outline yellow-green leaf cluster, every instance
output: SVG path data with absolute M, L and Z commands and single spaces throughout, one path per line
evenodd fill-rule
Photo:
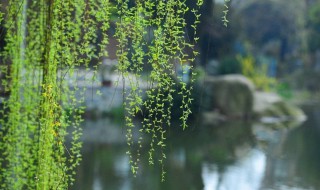
M 229 8 L 228 3 L 232 0 L 224 0 L 224 6 L 225 10 L 223 12 L 222 21 L 224 26 L 227 27 L 228 25 L 229 19 L 228 21 L 227 17 L 229 10 Z
M 171 122 L 171 111 L 173 104 L 173 93 L 177 90 L 182 98 L 182 104 L 181 109 L 183 114 L 180 119 L 184 130 L 187 126 L 187 120 L 190 113 L 191 95 L 192 88 L 187 87 L 187 83 L 179 76 L 177 81 L 173 77 L 178 75 L 176 69 L 178 65 L 184 68 L 192 69 L 193 58 L 199 53 L 195 51 L 194 46 L 198 38 L 193 41 L 188 41 L 186 30 L 187 24 L 185 19 L 185 15 L 188 11 L 192 11 L 195 17 L 195 23 L 192 24 L 196 35 L 196 27 L 199 22 L 200 14 L 197 12 L 202 4 L 202 0 L 197 0 L 197 8 L 190 10 L 186 5 L 186 0 L 136 0 L 134 5 L 129 5 L 129 0 L 117 0 L 117 7 L 119 18 L 117 25 L 116 36 L 119 42 L 117 54 L 119 63 L 118 70 L 124 78 L 128 78 L 129 86 L 124 92 L 125 101 L 124 103 L 126 111 L 127 141 L 131 151 L 126 152 L 130 159 L 131 168 L 134 175 L 136 175 L 138 167 L 141 147 L 142 147 L 142 135 L 138 137 L 136 144 L 132 134 L 135 126 L 133 119 L 138 113 L 142 113 L 144 118 L 142 122 L 142 128 L 138 132 L 148 134 L 151 138 L 149 145 L 149 164 L 153 164 L 158 163 L 162 168 L 166 157 L 164 150 L 166 146 L 166 128 L 170 126 Z M 138 80 L 144 70 L 145 63 L 151 66 L 151 70 L 149 74 L 148 88 L 145 93 L 146 97 L 145 100 L 142 99 L 143 93 Z M 155 153 L 158 149 L 161 153 L 160 158 L 155 159 Z M 165 171 L 162 171 L 162 180 L 164 180 Z M 137 144 L 138 149 L 134 149 Z M 146 113 L 142 112 L 146 109 Z
M 135 126 L 133 119 L 136 114 L 143 112 L 143 108 L 149 112 L 144 115 L 142 127 L 138 132 L 148 134 L 152 138 L 149 145 L 149 164 L 158 163 L 162 168 L 166 158 L 165 151 L 166 129 L 171 123 L 171 109 L 173 105 L 173 92 L 178 91 L 182 98 L 182 114 L 181 119 L 183 130 L 187 127 L 186 121 L 190 113 L 191 95 L 192 90 L 180 76 L 175 80 L 173 76 L 177 76 L 176 67 L 178 65 L 187 70 L 192 70 L 192 65 L 198 53 L 194 48 L 197 37 L 192 42 L 187 39 L 185 14 L 190 11 L 195 15 L 195 22 L 190 26 L 194 28 L 194 36 L 196 36 L 196 29 L 200 16 L 198 10 L 202 4 L 202 0 L 197 0 L 197 8 L 190 10 L 186 5 L 186 0 L 116 0 L 116 8 L 107 0 L 9 0 L 6 6 L 5 26 L 8 31 L 4 37 L 6 41 L 4 56 L 0 64 L 6 65 L 7 81 L 2 82 L 6 90 L 10 92 L 10 96 L 5 102 L 1 122 L 0 143 L 1 163 L 6 166 L 0 168 L 0 189 L 36 189 L 40 190 L 55 189 L 67 189 L 74 181 L 75 169 L 81 160 L 80 147 L 81 124 L 83 109 L 82 105 L 85 88 L 79 87 L 73 79 L 80 74 L 79 68 L 84 67 L 88 70 L 92 60 L 100 60 L 108 55 L 106 49 L 109 37 L 107 33 L 110 26 L 110 19 L 115 17 L 110 14 L 116 10 L 116 32 L 115 36 L 118 40 L 117 52 L 118 62 L 118 71 L 129 83 L 129 88 L 124 88 L 124 104 L 126 112 L 127 142 L 131 151 L 128 151 L 132 172 L 136 175 L 138 168 L 140 153 L 143 144 L 142 134 L 135 142 L 133 132 Z M 143 91 L 140 86 L 139 80 L 146 64 L 151 65 L 151 70 L 149 76 L 148 88 L 145 93 L 147 98 L 143 99 Z M 72 138 L 70 145 L 66 146 L 66 137 L 69 131 Z M 94 65 L 94 74 L 93 81 L 96 77 L 98 65 Z M 160 158 L 155 158 L 155 151 L 160 152 Z M 165 173 L 163 169 L 162 176 L 163 181 Z M 99 31 L 102 39 L 98 40 Z M 0 22 L 4 15 L 0 14 Z M 191 84 L 195 79 L 191 78 Z
M 77 86 L 76 81 L 70 80 L 78 73 L 77 68 L 87 66 L 92 58 L 106 56 L 105 47 L 108 43 L 107 31 L 109 27 L 109 0 L 39 0 L 35 1 L 21 0 L 9 0 L 6 8 L 5 25 L 8 32 L 3 36 L 7 43 L 0 65 L 6 65 L 8 73 L 7 80 L 3 83 L 10 94 L 9 98 L 5 100 L 2 112 L 0 139 L 0 149 L 1 155 L 0 164 L 5 166 L 0 168 L 0 189 L 36 189 L 40 190 L 55 189 L 66 189 L 74 182 L 75 170 L 81 160 L 80 149 L 81 145 L 80 138 L 81 130 L 80 125 L 84 108 L 80 106 L 84 100 L 79 95 L 83 95 L 84 89 Z M 96 53 L 91 44 L 98 43 L 96 31 L 98 25 L 103 33 L 100 52 Z M 72 139 L 68 146 L 66 140 L 69 131 Z M 70 82 L 74 83 L 70 87 Z

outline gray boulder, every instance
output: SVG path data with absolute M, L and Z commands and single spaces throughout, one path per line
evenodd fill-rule
M 254 86 L 252 82 L 244 76 L 240 75 L 223 75 L 225 76 L 213 77 L 209 76 L 204 78 L 203 85 L 203 90 L 204 92 L 202 105 L 204 110 L 207 112 L 217 111 L 228 118 L 236 118 L 245 119 L 251 116 L 253 110 L 254 96 Z
M 286 102 L 278 95 L 274 93 L 260 92 L 255 91 L 253 83 L 248 79 L 241 75 L 226 75 L 218 77 L 206 76 L 202 82 L 202 91 L 203 91 L 201 107 L 202 107 L 202 122 L 211 124 L 230 119 L 248 119 L 253 118 L 265 124 L 276 126 L 288 125 L 293 126 L 304 121 L 306 117 L 302 110 L 295 106 Z
M 278 95 L 274 93 L 260 92 L 255 92 L 254 95 L 254 105 L 253 110 L 255 114 L 255 115 L 261 122 L 274 125 L 278 123 L 288 122 L 288 121 L 292 122 L 299 123 L 305 120 L 306 116 L 305 115 L 301 109 L 293 105 L 286 102 Z M 292 124 L 289 126 L 293 126 Z

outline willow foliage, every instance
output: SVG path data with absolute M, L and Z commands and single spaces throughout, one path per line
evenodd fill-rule
M 76 85 L 77 81 L 71 79 L 78 75 L 77 68 L 84 66 L 88 67 L 92 58 L 101 58 L 107 56 L 106 48 L 108 41 L 107 31 L 109 27 L 111 12 L 116 9 L 118 17 L 116 24 L 116 36 L 119 42 L 117 53 L 119 63 L 118 70 L 124 78 L 128 78 L 130 82 L 130 88 L 124 90 L 125 106 L 127 113 L 126 119 L 128 145 L 132 148 L 128 152 L 133 173 L 136 174 L 142 145 L 142 134 L 136 144 L 133 139 L 133 117 L 145 107 L 149 111 L 142 123 L 142 127 L 139 131 L 150 135 L 151 141 L 149 147 L 149 164 L 155 164 L 154 155 L 156 150 L 161 151 L 161 157 L 157 160 L 162 167 L 166 156 L 164 152 L 166 135 L 165 125 L 170 127 L 171 111 L 176 83 L 180 83 L 179 93 L 182 97 L 182 108 L 181 124 L 183 128 L 187 127 L 186 120 L 191 112 L 189 106 L 192 100 L 190 96 L 191 90 L 181 78 L 175 80 L 171 77 L 176 75 L 174 63 L 179 64 L 185 69 L 193 69 L 184 63 L 194 61 L 194 57 L 198 54 L 193 48 L 198 38 L 191 41 L 187 38 L 185 14 L 190 10 L 194 15 L 197 21 L 192 25 L 196 35 L 196 26 L 199 22 L 198 9 L 189 10 L 184 0 L 116 0 L 116 7 L 107 0 L 9 0 L 4 14 L 0 14 L 0 21 L 5 20 L 6 35 L 0 37 L 5 37 L 6 45 L 0 65 L 3 73 L 7 73 L 7 81 L 3 80 L 2 83 L 11 96 L 4 102 L 2 113 L 0 137 L 1 141 L 0 146 L 1 159 L 0 184 L 1 189 L 66 189 L 74 182 L 75 169 L 81 160 L 80 148 L 81 144 L 79 140 L 81 132 L 80 124 L 82 120 L 81 115 L 85 109 L 79 105 L 84 101 L 75 94 L 83 94 L 83 90 Z M 143 93 L 138 82 L 146 62 L 152 66 L 149 78 L 150 86 L 146 92 L 147 100 L 142 100 Z M 66 138 L 69 132 L 72 137 L 71 145 L 66 146 Z M 102 32 L 102 40 L 97 40 L 97 28 Z M 201 6 L 203 0 L 197 0 L 197 8 Z M 93 48 L 92 44 L 98 44 L 100 48 Z M 188 50 L 192 52 L 191 56 L 187 54 Z M 97 69 L 98 65 L 92 66 Z
M 227 18 L 229 10 L 228 2 L 229 4 L 231 0 L 224 0 L 224 6 L 225 10 L 223 12 L 222 21 L 224 26 L 227 27 L 228 26 L 228 22 L 229 22 Z
M 132 120 L 135 115 L 143 111 L 143 106 L 148 112 L 144 118 L 140 132 L 148 134 L 152 137 L 149 146 L 149 162 L 151 165 L 155 164 L 155 151 L 158 150 L 162 153 L 157 161 L 162 167 L 166 156 L 164 152 L 165 146 L 166 132 L 165 127 L 170 126 L 171 116 L 171 109 L 173 105 L 173 93 L 177 90 L 175 86 L 180 86 L 179 93 L 182 97 L 182 104 L 181 108 L 183 113 L 180 119 L 184 130 L 187 126 L 186 121 L 190 113 L 191 95 L 191 89 L 187 88 L 187 84 L 180 77 L 176 82 L 172 76 L 177 75 L 175 65 L 179 64 L 186 70 L 193 68 L 186 64 L 194 61 L 194 57 L 198 54 L 194 49 L 194 45 L 199 38 L 196 38 L 192 41 L 188 41 L 186 30 L 187 24 L 184 16 L 188 11 L 192 11 L 196 19 L 192 26 L 196 34 L 196 26 L 199 22 L 200 15 L 197 11 L 203 2 L 198 0 L 196 4 L 198 9 L 189 10 L 185 0 L 163 0 L 155 1 L 153 0 L 135 1 L 135 6 L 129 8 L 129 1 L 125 0 L 118 0 L 118 5 L 117 9 L 120 16 L 120 20 L 117 24 L 117 28 L 116 35 L 119 40 L 119 48 L 117 52 L 119 60 L 118 70 L 120 71 L 123 77 L 129 77 L 130 84 L 130 88 L 125 90 L 126 96 L 125 107 L 128 114 L 125 118 L 127 127 L 127 142 L 133 151 L 135 145 L 134 141 L 132 131 L 135 126 Z M 146 62 L 152 66 L 149 78 L 149 88 L 146 92 L 146 102 L 142 98 L 142 90 L 140 89 L 138 79 L 143 71 L 143 66 Z M 131 169 L 134 175 L 137 173 L 138 166 L 142 144 L 142 134 L 138 140 L 136 152 L 130 151 L 126 152 L 130 156 Z M 186 51 L 190 49 L 193 55 L 189 56 Z M 164 179 L 165 170 L 162 170 L 162 179 Z M 153 35 L 151 39 L 148 35 Z M 128 75 L 132 73 L 135 75 Z M 180 85 L 175 84 L 178 82 Z

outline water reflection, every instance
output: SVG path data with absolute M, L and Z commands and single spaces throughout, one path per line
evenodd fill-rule
M 160 169 L 156 166 L 152 167 L 148 166 L 146 151 L 141 157 L 146 161 L 141 163 L 139 175 L 135 178 L 131 176 L 128 158 L 125 153 L 127 149 L 126 145 L 121 142 L 114 142 L 102 141 L 100 136 L 95 143 L 94 138 L 84 144 L 82 165 L 78 169 L 78 173 L 76 183 L 73 189 L 78 190 L 160 190 L 186 190 L 197 190 L 201 189 L 209 190 L 311 190 L 320 188 L 320 148 L 320 130 L 315 112 L 311 109 L 309 116 L 309 120 L 300 127 L 279 129 L 264 125 L 238 122 L 225 123 L 218 126 L 204 127 L 199 127 L 181 134 L 173 132 L 168 142 L 166 167 L 167 177 L 164 183 L 160 183 Z M 97 126 L 101 129 L 101 123 L 111 123 L 112 130 L 119 131 L 112 133 L 114 139 L 122 138 L 123 132 L 122 128 L 109 121 L 98 121 Z M 90 122 L 90 129 L 94 129 L 95 122 Z M 107 138 L 109 134 L 100 134 Z M 116 133 L 120 137 L 114 137 Z
M 205 185 L 204 190 L 233 190 L 237 189 L 250 190 L 255 190 L 259 189 L 262 181 L 265 169 L 266 162 L 266 158 L 265 154 L 261 151 L 256 149 L 252 149 L 247 156 L 239 160 L 233 165 L 227 168 L 223 173 L 219 173 L 215 165 L 204 163 L 202 167 L 202 177 Z

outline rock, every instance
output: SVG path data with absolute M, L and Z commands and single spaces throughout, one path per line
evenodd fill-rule
M 304 121 L 306 118 L 305 114 L 303 113 L 301 109 L 284 101 L 281 97 L 274 93 L 260 92 L 255 92 L 254 95 L 254 105 L 253 110 L 255 114 L 256 117 L 262 122 L 267 124 L 271 124 L 282 123 L 288 121 L 297 121 L 298 123 Z
M 202 105 L 205 111 L 209 112 L 214 110 L 218 110 L 220 114 L 224 115 L 228 118 L 238 118 L 245 119 L 250 117 L 252 113 L 253 108 L 254 96 L 254 86 L 252 82 L 244 76 L 240 75 L 226 75 L 218 77 L 205 77 L 203 84 L 203 88 L 204 92 Z
M 230 119 L 246 119 L 253 118 L 264 124 L 277 128 L 292 127 L 298 125 L 307 118 L 301 109 L 284 101 L 280 96 L 274 93 L 260 92 L 255 91 L 253 83 L 248 79 L 241 75 L 225 75 L 218 77 L 206 76 L 203 81 L 202 90 L 204 92 L 202 96 L 203 99 L 201 104 L 202 110 L 201 116 L 203 123 L 208 124 L 208 123 L 213 124 Z

